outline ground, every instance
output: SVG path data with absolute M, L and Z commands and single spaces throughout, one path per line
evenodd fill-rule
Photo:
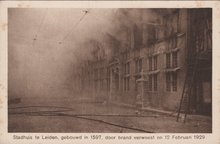
M 100 101 L 88 100 L 83 99 L 79 100 L 70 99 L 65 97 L 63 98 L 51 98 L 39 99 L 35 98 L 29 99 L 23 99 L 20 103 L 14 104 L 9 104 L 8 128 L 9 132 L 45 132 L 72 133 L 85 132 L 89 133 L 93 132 L 100 133 L 104 132 L 109 133 L 124 133 L 128 132 L 135 133 L 141 133 L 145 132 L 150 133 L 208 133 L 212 132 L 212 127 L 211 118 L 200 119 L 189 119 L 185 124 L 182 122 L 176 122 L 176 117 L 150 111 L 138 111 L 134 108 L 130 108 L 109 103 Z

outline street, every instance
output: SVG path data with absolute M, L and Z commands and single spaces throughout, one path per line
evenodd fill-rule
M 105 102 L 85 99 L 77 99 L 72 100 L 64 97 L 65 98 L 57 98 L 40 100 L 30 99 L 26 99 L 22 101 L 18 104 L 13 104 L 9 105 L 9 122 L 8 127 L 9 132 L 50 132 L 67 133 L 71 132 L 78 133 L 82 132 L 85 133 L 141 133 L 195 133 L 199 132 L 202 133 L 206 133 L 211 132 L 211 120 L 207 119 L 192 119 L 188 120 L 185 124 L 181 122 L 176 122 L 176 117 L 167 115 L 161 113 L 157 113 L 148 111 L 142 111 L 137 113 L 136 109 L 116 105 Z

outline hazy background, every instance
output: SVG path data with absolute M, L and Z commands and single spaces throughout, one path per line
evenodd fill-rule
M 98 38 L 102 31 L 103 25 L 107 29 L 110 19 L 114 13 L 114 10 L 110 9 L 100 10 L 93 10 L 84 16 L 86 9 L 21 9 L 9 9 L 9 87 L 9 97 L 21 97 L 26 96 L 30 97 L 49 96 L 49 97 L 62 94 L 65 89 L 71 90 L 72 85 L 71 84 L 73 66 L 76 61 L 74 54 L 74 52 L 81 42 L 91 37 L 95 37 Z M 86 57 L 86 55 L 81 55 L 82 57 Z
M 15 97 L 36 97 L 40 98 L 49 97 L 62 97 L 64 94 L 69 95 L 73 95 L 72 87 L 74 87 L 72 82 L 74 79 L 73 74 L 74 66 L 87 59 L 92 59 L 91 53 L 92 49 L 91 42 L 100 42 L 103 46 L 103 50 L 106 55 L 111 55 L 112 48 L 109 44 L 109 39 L 106 35 L 113 37 L 119 41 L 119 46 L 126 45 L 126 35 L 122 32 L 124 28 L 133 26 L 134 24 L 139 25 L 144 22 L 157 23 L 161 22 L 156 21 L 159 10 L 145 9 L 69 9 L 61 8 L 57 9 L 21 8 L 11 8 L 8 10 L 9 30 L 8 36 L 9 38 L 8 48 L 9 60 L 9 99 Z

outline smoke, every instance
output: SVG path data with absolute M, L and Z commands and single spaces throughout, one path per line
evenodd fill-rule
M 107 17 L 102 17 L 102 19 L 104 18 L 104 22 L 102 23 L 97 22 L 94 26 L 97 28 L 91 27 L 89 31 L 86 31 L 86 34 L 81 35 L 80 31 L 79 30 L 80 35 L 84 38 L 81 39 L 79 44 L 77 44 L 79 47 L 75 49 L 77 51 L 74 53 L 78 55 L 78 59 L 79 61 L 88 60 L 92 60 L 91 57 L 92 51 L 96 51 L 98 49 L 102 49 L 104 52 L 104 54 L 109 60 L 114 53 L 114 51 L 120 51 L 120 49 L 125 49 L 131 47 L 132 36 L 133 31 L 135 26 L 140 30 L 137 33 L 141 34 L 143 30 L 143 25 L 146 24 L 155 25 L 160 23 L 158 20 L 159 14 L 158 10 L 154 9 L 131 9 L 128 8 L 124 9 L 109 9 L 110 13 L 111 14 Z M 99 20 L 98 16 L 94 19 Z M 90 15 L 93 15 L 92 10 L 91 11 Z M 99 43 L 99 45 L 97 48 L 97 43 Z M 101 10 L 104 11 L 106 10 Z
M 63 96 L 66 90 L 67 95 L 71 92 L 73 87 L 72 82 L 74 79 L 73 72 L 76 67 L 86 61 L 92 61 L 97 59 L 95 52 L 100 50 L 100 55 L 104 55 L 109 60 L 115 52 L 126 48 L 131 47 L 132 33 L 134 26 L 141 32 L 142 30 L 142 25 L 147 23 L 156 24 L 162 22 L 158 22 L 159 10 L 151 9 L 41 9 L 33 8 L 29 9 L 21 8 L 10 8 L 8 17 L 9 21 L 9 93 L 9 97 L 44 97 Z

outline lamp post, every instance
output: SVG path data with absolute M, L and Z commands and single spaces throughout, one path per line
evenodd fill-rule
M 143 69 L 140 74 L 141 74 L 141 78 L 136 81 L 138 85 L 138 93 L 136 97 L 136 104 L 137 108 L 142 108 L 143 107 L 143 103 L 145 91 L 145 87 L 144 87 L 146 82 L 148 81 L 144 79 L 144 74 Z
M 110 69 L 110 88 L 109 97 L 109 101 L 112 101 L 113 85 L 113 76 L 115 76 L 115 74 L 118 74 L 118 80 L 119 78 L 118 82 L 119 86 L 118 84 L 118 88 L 120 91 L 120 60 L 117 58 L 113 58 L 116 60 L 116 64 L 118 64 L 118 66 L 114 67 L 114 64 Z

